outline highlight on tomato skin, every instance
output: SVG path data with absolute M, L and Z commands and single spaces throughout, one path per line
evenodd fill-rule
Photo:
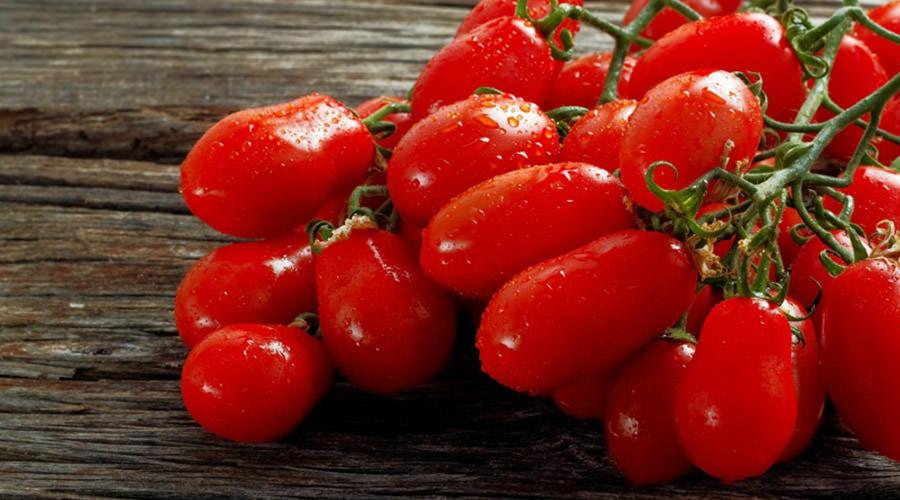
M 210 432 L 230 440 L 247 443 L 274 441 L 286 436 L 303 421 L 312 408 L 326 395 L 331 386 L 333 368 L 320 341 L 298 328 L 289 326 L 254 324 L 239 324 L 225 327 L 202 340 L 190 353 L 182 369 L 181 390 L 185 406 L 194 420 Z
M 510 278 L 527 267 L 578 247 L 605 234 L 635 226 L 634 214 L 626 204 L 624 186 L 611 173 L 585 163 L 558 163 L 507 172 L 476 185 L 450 201 L 431 220 L 424 232 L 420 263 L 425 273 L 437 283 L 467 298 L 487 300 Z
M 309 238 L 306 234 L 293 234 L 273 239 L 229 244 L 216 249 L 199 260 L 186 273 L 176 293 L 174 311 L 175 325 L 182 340 L 188 348 L 192 348 L 204 338 L 220 328 L 234 324 L 247 323 L 288 324 L 300 314 L 316 310 L 315 282 Z
M 374 157 L 374 146 L 371 135 L 362 122 L 352 111 L 330 97 L 318 94 L 311 94 L 285 104 L 244 110 L 228 116 L 209 129 L 195 144 L 182 164 L 180 191 L 192 213 L 215 230 L 234 236 L 248 238 L 270 237 L 288 232 L 309 219 L 321 203 L 332 194 L 360 183 L 365 177 Z
M 538 395 L 548 395 L 558 388 L 605 372 L 617 365 L 675 322 L 693 300 L 697 283 L 697 274 L 690 256 L 683 244 L 663 233 L 635 230 L 624 230 L 605 235 L 580 248 L 537 264 L 516 275 L 493 296 L 484 313 L 476 337 L 483 371 L 502 384 L 515 390 Z

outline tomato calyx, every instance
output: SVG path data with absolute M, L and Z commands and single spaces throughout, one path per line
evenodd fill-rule
M 390 200 L 387 185 L 360 185 L 353 190 L 348 198 L 347 205 L 346 218 L 342 224 L 337 227 L 329 221 L 317 219 L 313 219 L 307 224 L 306 229 L 310 236 L 310 243 L 313 253 L 317 255 L 329 245 L 335 241 L 346 239 L 356 229 L 378 229 L 382 227 L 390 231 L 396 229 L 399 221 L 399 217 Z M 388 197 L 376 210 L 363 205 L 363 199 L 369 197 Z
M 561 140 L 563 140 L 576 122 L 589 112 L 591 111 L 586 108 L 578 106 L 563 106 L 544 112 L 549 117 L 556 123 L 556 127 Z
M 296 317 L 288 326 L 296 327 L 306 332 L 310 335 L 316 337 L 321 337 L 319 315 L 314 312 L 304 312 Z

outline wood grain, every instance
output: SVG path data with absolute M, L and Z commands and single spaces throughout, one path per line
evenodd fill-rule
M 796 462 L 778 466 L 765 477 L 726 487 L 697 473 L 663 489 L 629 489 L 604 453 L 601 426 L 564 417 L 547 402 L 506 391 L 480 373 L 471 338 L 463 340 L 451 366 L 438 380 L 406 396 L 387 398 L 366 395 L 341 382 L 298 432 L 280 443 L 244 447 L 215 438 L 194 425 L 181 406 L 177 379 L 185 353 L 172 323 L 172 301 L 179 279 L 195 259 L 228 240 L 191 217 L 178 194 L 178 162 L 204 128 L 234 108 L 280 101 L 316 89 L 353 104 L 375 94 L 405 92 L 428 57 L 451 37 L 471 0 L 235 0 L 186 2 L 178 0 L 3 0 L 0 9 L 0 498 L 347 497 L 455 496 L 474 497 L 723 497 L 900 496 L 900 467 L 860 448 L 830 412 L 814 447 Z M 624 0 L 590 4 L 609 19 L 618 19 L 627 5 Z M 586 52 L 609 46 L 603 37 L 589 32 L 578 39 Z M 823 14 L 834 2 L 809 3 L 814 14 Z

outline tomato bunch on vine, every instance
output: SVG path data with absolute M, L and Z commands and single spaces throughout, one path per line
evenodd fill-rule
M 608 21 L 575 0 L 480 0 L 452 40 L 426 64 L 407 97 L 379 96 L 353 109 L 328 96 L 311 94 L 281 105 L 245 110 L 225 117 L 202 136 L 182 164 L 182 193 L 191 212 L 220 232 L 252 240 L 219 247 L 189 270 L 176 295 L 176 327 L 190 350 L 181 384 L 187 409 L 204 428 L 238 442 L 273 440 L 290 433 L 328 392 L 334 371 L 360 389 L 388 396 L 412 390 L 438 376 L 457 348 L 458 317 L 466 306 L 477 311 L 475 342 L 483 372 L 509 388 L 551 400 L 570 416 L 602 422 L 610 454 L 627 480 L 638 485 L 672 481 L 695 467 L 728 483 L 757 475 L 804 452 L 814 438 L 828 397 L 863 446 L 900 461 L 900 372 L 893 367 L 900 361 L 900 81 L 900 1 L 867 12 L 852 0 L 818 23 L 789 0 L 754 0 L 745 6 L 732 0 L 634 0 L 621 25 Z M 598 29 L 614 39 L 612 51 L 576 56 L 575 36 L 581 29 Z

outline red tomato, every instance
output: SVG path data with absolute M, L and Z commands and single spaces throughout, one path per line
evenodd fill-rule
M 622 141 L 628 120 L 637 105 L 637 101 L 627 100 L 618 100 L 596 107 L 583 117 L 578 120 L 566 136 L 562 146 L 561 158 L 565 161 L 574 161 L 588 163 L 612 172 L 618 168 Z
M 677 433 L 685 451 L 692 462 L 707 473 L 728 482 L 762 474 L 778 460 L 791 439 L 797 420 L 797 401 L 791 362 L 792 333 L 786 317 L 770 303 L 761 299 L 731 298 L 716 305 L 704 323 L 695 355 L 676 391 L 674 403 Z
M 554 122 L 532 103 L 507 95 L 477 95 L 442 109 L 415 125 L 398 145 L 389 161 L 388 184 L 393 202 L 404 220 L 423 228 L 438 210 L 452 198 L 470 187 L 499 174 L 533 165 L 549 163 L 556 160 L 559 152 L 559 140 Z
M 801 246 L 796 243 L 791 235 L 791 229 L 795 226 L 802 223 L 799 213 L 794 209 L 790 207 L 785 207 L 782 214 L 782 218 L 778 226 L 779 233 L 777 239 L 777 241 L 782 258 L 783 265 L 787 268 L 790 267 L 796 258 Z M 808 231 L 801 231 L 801 234 L 808 234 Z
M 203 340 L 191 352 L 182 369 L 181 390 L 185 406 L 193 418 L 208 431 L 231 440 L 251 443 L 277 440 L 289 434 L 306 416 L 313 407 L 328 391 L 332 382 L 332 367 L 320 341 L 296 327 L 255 324 L 241 324 L 224 327 Z
M 412 117 L 417 122 L 442 107 L 467 98 L 479 87 L 492 87 L 539 104 L 543 103 L 556 76 L 557 66 L 551 55 L 549 46 L 545 39 L 524 19 L 513 17 L 503 17 L 492 20 L 457 38 L 438 52 L 426 65 L 415 84 L 412 96 Z
M 619 469 L 628 481 L 636 485 L 660 484 L 674 480 L 692 469 L 692 464 L 683 451 L 676 432 L 673 402 L 675 391 L 694 355 L 695 346 L 689 343 L 657 340 L 646 347 L 617 374 L 607 398 L 605 435 L 609 452 Z
M 844 108 L 850 107 L 879 88 L 887 82 L 888 76 L 875 54 L 859 39 L 846 35 L 842 40 L 831 70 L 828 93 L 835 103 Z M 849 160 L 861 139 L 864 129 L 858 126 L 850 126 L 835 137 L 827 146 L 828 153 L 842 160 Z M 816 121 L 825 121 L 835 115 L 821 107 L 816 116 Z
M 864 447 L 875 450 L 895 460 L 900 460 L 900 396 L 900 372 L 897 368 L 897 361 L 900 357 L 900 264 L 896 259 L 878 258 L 860 262 L 848 268 L 828 287 L 823 306 L 822 348 L 824 369 L 828 390 L 840 416 L 859 439 Z
M 895 43 L 883 38 L 860 25 L 856 25 L 853 34 L 871 48 L 878 56 L 883 67 L 887 70 L 888 74 L 892 76 L 900 72 L 900 48 Z M 874 21 L 886 29 L 895 33 L 900 33 L 900 2 L 892 1 L 869 11 L 868 15 Z
M 610 385 L 609 374 L 590 377 L 583 381 L 562 387 L 553 392 L 552 397 L 555 404 L 566 414 L 574 418 L 586 420 L 603 420 L 606 398 Z
M 182 340 L 190 348 L 221 327 L 239 323 L 260 323 L 287 324 L 294 320 L 300 313 L 316 311 L 315 285 L 312 256 L 307 235 L 296 234 L 266 241 L 235 243 L 218 248 L 195 263 L 183 278 L 176 295 L 174 310 L 175 323 Z
M 662 188 L 673 189 L 682 188 L 710 170 L 719 166 L 726 151 L 726 141 L 731 141 L 734 146 L 730 153 L 727 168 L 733 170 L 743 163 L 749 163 L 756 152 L 763 126 L 762 112 L 756 98 L 739 78 L 728 72 L 715 70 L 699 70 L 675 76 L 664 81 L 649 91 L 639 103 L 629 119 L 622 142 L 620 160 L 622 179 L 634 200 L 650 210 L 661 211 L 664 205 L 647 187 L 645 176 L 651 163 L 663 160 L 674 164 L 678 172 L 677 178 L 670 168 L 660 167 L 654 173 L 654 179 Z
M 424 232 L 420 263 L 431 279 L 467 298 L 487 300 L 510 278 L 527 267 L 585 244 L 605 234 L 635 226 L 634 215 L 624 202 L 625 191 L 620 181 L 607 171 L 582 163 L 559 163 L 508 172 L 483 182 L 450 201 L 434 216 Z
M 760 73 L 768 100 L 768 114 L 785 121 L 791 121 L 805 99 L 806 91 L 801 67 L 792 48 L 785 38 L 783 27 L 779 21 L 763 13 L 746 12 L 707 19 L 683 25 L 664 36 L 641 56 L 636 64 L 629 82 L 627 97 L 639 99 L 654 86 L 673 75 L 704 68 L 713 68 L 731 71 L 751 71 Z
M 834 279 L 821 263 L 819 256 L 827 247 L 820 239 L 813 237 L 800 248 L 791 270 L 791 279 L 789 285 L 789 295 L 805 307 L 809 307 L 819 293 L 821 285 L 823 299 L 829 285 Z M 845 233 L 838 231 L 831 232 L 840 244 L 848 249 L 852 246 L 850 239 Z M 812 318 L 816 326 L 820 326 L 821 311 L 818 307 L 814 312 Z M 844 261 L 835 255 L 831 256 L 838 264 L 844 264 Z
M 677 320 L 690 304 L 695 294 L 697 275 L 688 252 L 682 243 L 662 233 L 633 230 L 625 230 L 604 236 L 580 248 L 533 266 L 515 276 L 494 295 L 484 312 L 476 340 L 483 370 L 497 381 L 516 390 L 545 395 L 558 388 L 605 373 L 628 357 Z
M 791 440 L 781 455 L 781 461 L 791 460 L 803 452 L 814 438 L 822 417 L 825 399 L 825 385 L 820 363 L 820 353 L 814 325 L 810 318 L 799 321 L 791 321 L 791 325 L 801 332 L 803 340 L 794 334 L 792 341 L 792 366 L 798 406 L 797 420 Z M 807 310 L 789 296 L 780 308 L 791 318 L 803 318 L 807 316 Z
M 647 26 L 640 34 L 645 37 L 656 41 L 669 32 L 690 21 L 676 11 L 670 8 L 664 8 Z M 741 0 L 685 0 L 684 3 L 699 13 L 702 17 L 706 18 L 731 14 L 737 11 L 741 4 Z M 648 4 L 650 0 L 633 0 L 623 20 L 623 25 L 628 25 Z
M 458 37 L 467 34 L 483 24 L 497 18 L 515 16 L 517 0 L 480 0 L 473 8 L 462 22 L 456 35 Z M 530 0 L 528 4 L 528 13 L 534 19 L 540 19 L 549 14 L 551 10 L 550 0 Z M 567 29 L 574 35 L 580 30 L 580 23 L 573 19 L 568 19 L 560 25 L 560 30 Z M 567 0 L 561 3 L 582 6 L 584 0 Z M 562 43 L 558 33 L 555 39 L 558 47 L 562 48 Z
M 854 211 L 851 217 L 853 221 L 861 226 L 868 235 L 875 233 L 879 222 L 883 220 L 889 220 L 893 222 L 896 228 L 900 229 L 900 174 L 882 168 L 869 166 L 861 166 L 856 170 L 851 185 L 839 190 L 854 197 Z M 840 212 L 841 208 L 840 204 L 828 196 L 825 200 L 825 206 L 836 213 Z
M 196 143 L 182 165 L 180 190 L 188 206 L 195 215 L 216 230 L 235 236 L 252 238 L 270 236 L 289 231 L 308 220 L 320 204 L 332 194 L 362 182 L 373 159 L 374 145 L 370 133 L 353 112 L 328 96 L 312 94 L 285 104 L 241 111 L 228 116 L 209 129 Z
M 401 238 L 407 241 L 414 250 L 416 255 L 421 252 L 423 233 L 424 229 L 401 220 L 397 233 Z
M 545 104 L 546 109 L 550 109 L 563 106 L 579 106 L 591 109 L 597 105 L 602 93 L 606 77 L 612 57 L 611 52 L 589 54 L 573 60 L 567 63 L 557 77 L 550 91 Z M 618 92 L 621 96 L 626 92 L 629 78 L 636 60 L 627 56 L 621 71 Z
M 375 140 L 379 145 L 388 149 L 393 149 L 399 141 L 408 130 L 412 126 L 413 122 L 409 113 L 396 113 L 389 116 L 384 120 L 395 124 L 396 128 L 392 134 L 385 138 Z M 403 98 L 391 96 L 381 96 L 366 101 L 360 104 L 356 107 L 356 111 L 362 118 L 366 118 L 386 105 L 396 103 L 401 103 L 405 101 Z
M 698 291 L 688 311 L 688 315 L 685 327 L 688 332 L 696 336 L 700 333 L 704 321 L 714 306 L 723 299 L 721 290 L 711 285 L 703 285 L 699 292 Z
M 449 297 L 428 280 L 419 268 L 411 248 L 399 237 L 386 231 L 354 230 L 348 238 L 332 242 L 317 256 L 315 265 L 317 290 L 320 307 L 320 328 L 327 349 L 339 370 L 346 378 L 361 388 L 378 393 L 395 393 L 410 389 L 431 379 L 444 367 L 452 352 L 456 333 L 454 307 Z
M 894 97 L 888 103 L 883 111 L 879 127 L 896 135 L 900 135 L 900 98 Z M 878 158 L 880 162 L 886 165 L 891 165 L 894 160 L 900 155 L 900 146 L 885 139 L 876 138 L 879 154 Z

